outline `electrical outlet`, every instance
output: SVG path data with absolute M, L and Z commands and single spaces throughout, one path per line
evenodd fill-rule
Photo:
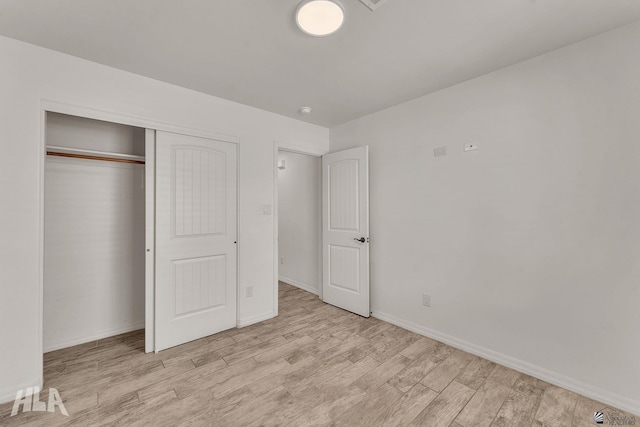
M 246 297 L 253 297 L 253 287 L 251 286 L 246 288 Z
M 434 149 L 434 157 L 445 156 L 447 155 L 447 147 L 445 146 L 441 147 L 438 147 Z
M 271 215 L 272 213 L 272 207 L 270 204 L 267 204 L 263 205 L 263 211 L 262 209 L 263 215 Z
M 422 302 L 423 306 L 431 307 L 431 296 L 427 294 L 423 294 L 422 298 Z

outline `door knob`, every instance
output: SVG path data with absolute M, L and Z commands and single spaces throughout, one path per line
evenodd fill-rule
M 359 238 L 354 238 L 355 241 L 359 241 L 359 242 L 363 243 L 367 240 L 363 237 Z

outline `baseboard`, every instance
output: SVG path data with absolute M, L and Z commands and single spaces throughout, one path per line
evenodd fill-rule
M 243 319 L 238 319 L 237 324 L 237 328 L 241 328 L 270 319 L 276 317 L 273 311 L 259 315 L 250 317 Z
M 30 387 L 38 387 L 42 390 L 43 382 L 42 378 L 39 379 L 35 380 L 21 384 L 17 385 L 12 389 L 0 390 L 0 404 L 12 402 L 15 400 L 17 391 L 26 389 Z
M 44 346 L 44 353 L 61 349 L 85 343 L 133 331 L 145 328 L 145 320 L 133 324 L 99 332 L 100 333 L 93 334 L 89 336 L 81 337 L 52 345 Z
M 547 382 L 574 392 L 632 414 L 640 416 L 640 402 L 569 377 L 526 362 L 465 341 L 449 335 L 422 326 L 388 314 L 373 310 L 372 316 L 387 322 L 467 352 L 484 358 L 499 364 L 532 376 Z
M 310 285 L 288 278 L 284 276 L 278 276 L 279 281 L 281 281 L 311 293 L 317 295 L 319 294 L 318 289 L 310 286 Z

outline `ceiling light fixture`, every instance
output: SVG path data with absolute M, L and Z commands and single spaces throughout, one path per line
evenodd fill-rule
M 306 106 L 302 106 L 304 107 L 300 107 L 298 111 L 302 114 L 308 115 L 311 113 L 312 109 L 313 108 Z
M 344 8 L 338 0 L 304 0 L 299 5 L 296 11 L 296 22 L 299 28 L 307 34 L 314 36 L 326 36 L 334 33 L 340 29 L 344 21 Z

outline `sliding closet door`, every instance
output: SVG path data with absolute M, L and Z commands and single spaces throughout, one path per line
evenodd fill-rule
M 156 351 L 165 349 L 228 329 L 236 326 L 236 259 L 236 213 L 237 188 L 236 165 L 236 144 L 158 131 L 156 135 Z

